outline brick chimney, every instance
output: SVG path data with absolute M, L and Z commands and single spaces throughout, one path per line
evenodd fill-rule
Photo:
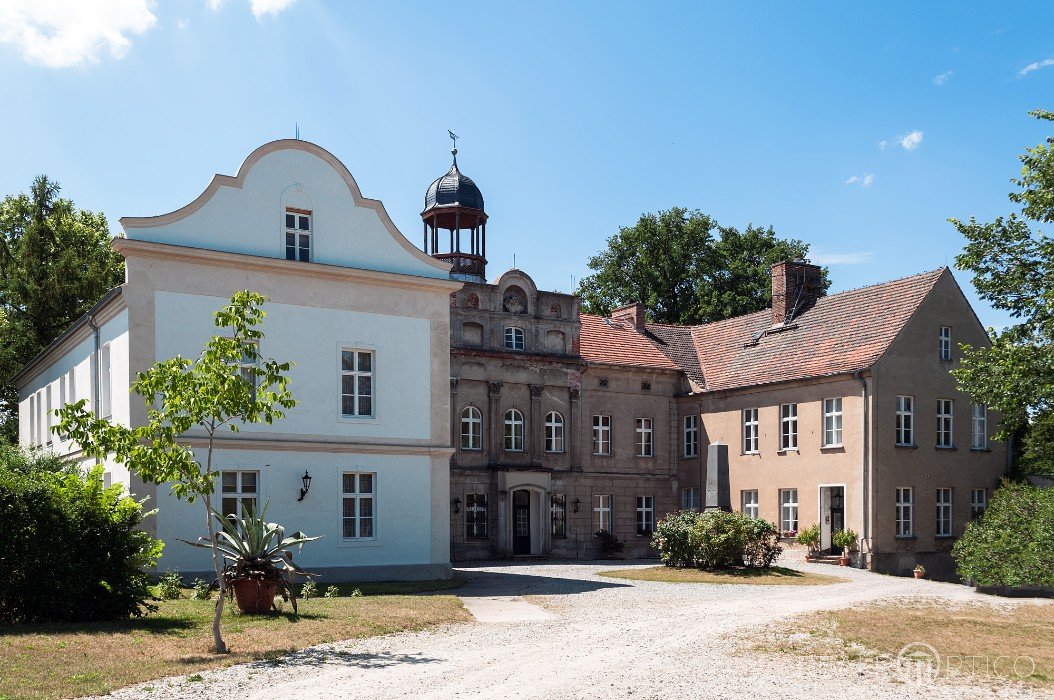
M 611 313 L 611 319 L 615 321 L 619 321 L 639 330 L 644 328 L 645 322 L 645 308 L 642 303 L 636 302 L 613 310 Z
M 821 296 L 823 287 L 822 269 L 818 266 L 799 260 L 776 263 L 771 269 L 772 301 L 771 305 L 773 326 L 780 325 L 792 318 L 792 314 L 796 314 L 809 307 Z

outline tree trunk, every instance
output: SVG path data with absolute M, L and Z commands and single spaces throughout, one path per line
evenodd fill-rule
M 226 591 L 223 575 L 222 557 L 216 546 L 215 528 L 213 521 L 213 512 L 210 494 L 205 494 L 203 499 L 207 512 L 207 528 L 210 541 L 213 562 L 218 584 L 218 599 L 216 603 L 212 629 L 214 640 L 214 652 L 221 654 L 229 653 L 226 644 L 222 637 L 220 625 L 223 611 Z M 213 435 L 210 431 L 207 467 L 207 474 L 212 474 Z

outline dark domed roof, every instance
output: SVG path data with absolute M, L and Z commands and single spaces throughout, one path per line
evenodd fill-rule
M 457 168 L 456 157 L 450 169 L 446 174 L 432 182 L 426 193 L 424 207 L 426 211 L 434 207 L 455 206 L 484 210 L 484 199 L 479 189 L 472 179 L 462 174 Z

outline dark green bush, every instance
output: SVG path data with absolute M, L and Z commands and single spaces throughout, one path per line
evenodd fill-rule
M 13 465 L 0 461 L 0 522 L 4 523 L 4 535 L 0 540 L 0 622 L 87 621 L 116 619 L 140 615 L 150 608 L 150 579 L 143 569 L 155 565 L 163 544 L 138 528 L 145 515 L 140 504 L 123 493 L 122 486 L 102 487 L 100 466 L 83 477 L 69 469 L 23 468 L 25 460 L 18 458 Z
M 599 530 L 594 533 L 594 537 L 600 541 L 600 548 L 603 556 L 615 556 L 623 552 L 625 543 L 612 533 L 606 530 Z
M 968 524 L 964 533 L 953 549 L 959 575 L 979 586 L 1023 586 L 1030 585 L 1054 587 L 1054 489 L 1038 488 L 1026 483 L 1004 481 L 994 494 L 983 516 L 977 521 Z
M 652 543 L 659 552 L 661 560 L 668 566 L 681 567 L 696 567 L 709 570 L 742 567 L 767 568 L 773 564 L 783 551 L 778 542 L 778 529 L 767 521 L 750 518 L 740 513 L 731 513 L 718 510 L 702 511 L 680 511 L 666 516 L 657 523 Z

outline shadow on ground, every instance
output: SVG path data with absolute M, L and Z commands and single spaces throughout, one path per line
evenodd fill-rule
M 541 576 L 519 572 L 520 567 L 537 566 L 537 563 L 519 565 L 507 562 L 479 562 L 471 565 L 459 564 L 455 570 L 457 576 L 466 580 L 465 586 L 456 591 L 457 595 L 464 597 L 544 595 L 567 595 L 585 593 L 610 588 L 631 587 L 631 584 L 603 581 Z M 489 571 L 482 568 L 501 566 L 501 571 Z

